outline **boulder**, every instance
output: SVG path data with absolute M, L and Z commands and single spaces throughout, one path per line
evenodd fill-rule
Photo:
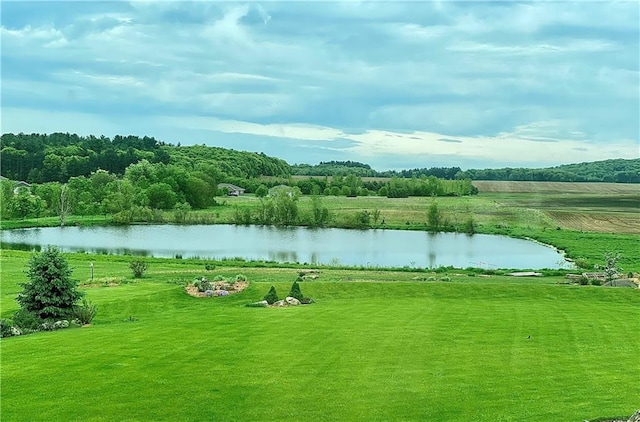
M 299 300 L 293 297 L 286 297 L 285 300 L 288 305 L 295 306 L 300 305 L 301 303 Z
M 213 296 L 214 292 L 213 290 L 206 290 L 204 293 L 204 294 L 206 297 L 210 297 Z
M 271 306 L 278 307 L 286 307 L 288 305 L 286 301 L 284 300 L 280 300 L 276 302 Z
M 224 290 L 218 290 L 217 292 L 217 296 L 229 296 L 230 293 L 228 291 Z

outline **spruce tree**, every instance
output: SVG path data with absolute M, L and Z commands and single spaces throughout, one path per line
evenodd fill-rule
M 24 290 L 18 295 L 17 300 L 22 309 L 45 319 L 50 318 L 54 319 L 68 317 L 77 301 L 82 298 L 83 293 L 77 290 L 78 282 L 71 278 L 72 271 L 69 267 L 67 261 L 61 254 L 58 248 L 49 246 L 43 252 L 32 255 L 28 264 L 27 274 L 29 282 L 19 284 Z

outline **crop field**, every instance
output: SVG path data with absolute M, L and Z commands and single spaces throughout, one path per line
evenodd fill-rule
M 524 181 L 485 181 L 479 180 L 473 182 L 480 192 L 491 193 L 563 193 L 607 195 L 640 195 L 640 186 L 636 184 L 613 183 L 591 182 L 546 182 Z
M 638 408 L 640 389 L 637 357 L 640 353 L 640 290 L 557 284 L 561 277 L 527 279 L 449 273 L 450 281 L 416 281 L 412 272 L 323 269 L 318 280 L 300 283 L 304 295 L 313 297 L 317 303 L 293 308 L 246 308 L 245 303 L 261 299 L 271 284 L 283 296 L 298 272 L 293 268 L 242 268 L 222 266 L 207 272 L 199 261 L 150 259 L 149 272 L 139 281 L 131 278 L 127 257 L 68 254 L 68 259 L 79 281 L 90 283 L 87 261 L 96 263 L 94 285 L 81 288 L 100 309 L 91 326 L 1 339 L 2 368 L 1 408 L 3 421 L 46 420 L 82 421 L 325 420 L 578 421 L 629 415 Z M 195 298 L 184 293 L 184 283 L 201 276 L 230 275 L 245 273 L 251 286 L 240 294 L 219 298 Z M 28 256 L 25 252 L 3 251 L 1 263 L 1 317 L 8 317 L 16 308 L 15 299 Z

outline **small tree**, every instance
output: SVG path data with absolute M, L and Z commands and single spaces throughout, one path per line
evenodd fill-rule
M 139 260 L 135 260 L 137 261 L 132 261 L 129 266 L 133 273 L 134 278 L 142 278 L 144 274 L 148 267 L 148 265 L 146 262 Z
M 302 295 L 300 287 L 297 281 L 294 281 L 291 287 L 290 291 L 288 295 L 289 297 L 293 297 L 300 301 L 304 300 L 303 299 L 303 295 Z
M 277 294 L 276 290 L 274 286 L 271 286 L 268 292 L 264 297 L 263 300 L 266 300 L 268 304 L 272 304 L 278 301 L 279 300 Z
M 605 265 L 595 265 L 596 269 L 602 270 L 604 272 L 606 281 L 612 285 L 614 281 L 623 270 L 616 265 L 621 257 L 619 253 L 608 252 L 604 254 L 605 261 Z
M 263 198 L 267 196 L 268 194 L 268 188 L 263 184 L 262 184 L 256 189 L 255 193 L 256 197 L 261 198 Z
M 68 316 L 76 303 L 84 294 L 77 289 L 78 282 L 71 278 L 72 271 L 69 267 L 67 261 L 61 254 L 58 248 L 49 245 L 43 252 L 32 255 L 28 264 L 27 275 L 30 281 L 25 283 L 19 283 L 24 290 L 18 295 L 17 300 L 23 310 L 34 314 L 41 318 L 59 318 Z
M 438 207 L 437 203 L 434 201 L 430 206 L 427 213 L 427 217 L 428 225 L 431 231 L 438 231 L 442 223 L 442 214 Z

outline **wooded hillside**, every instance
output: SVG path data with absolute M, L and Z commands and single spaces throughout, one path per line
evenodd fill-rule
M 283 160 L 267 156 L 261 153 L 242 152 L 229 149 L 199 145 L 185 147 L 164 143 L 152 137 L 124 136 L 117 135 L 111 139 L 104 136 L 96 137 L 92 135 L 85 137 L 67 133 L 37 134 L 18 134 L 6 133 L 0 139 L 0 144 L 2 159 L 0 163 L 0 174 L 12 180 L 22 180 L 30 183 L 67 182 L 71 177 L 88 176 L 99 169 L 121 176 L 130 165 L 146 160 L 151 164 L 160 163 L 176 165 L 190 171 L 207 171 L 213 169 L 217 173 L 231 177 L 250 178 L 262 176 L 276 176 L 285 177 L 290 174 L 290 166 Z

